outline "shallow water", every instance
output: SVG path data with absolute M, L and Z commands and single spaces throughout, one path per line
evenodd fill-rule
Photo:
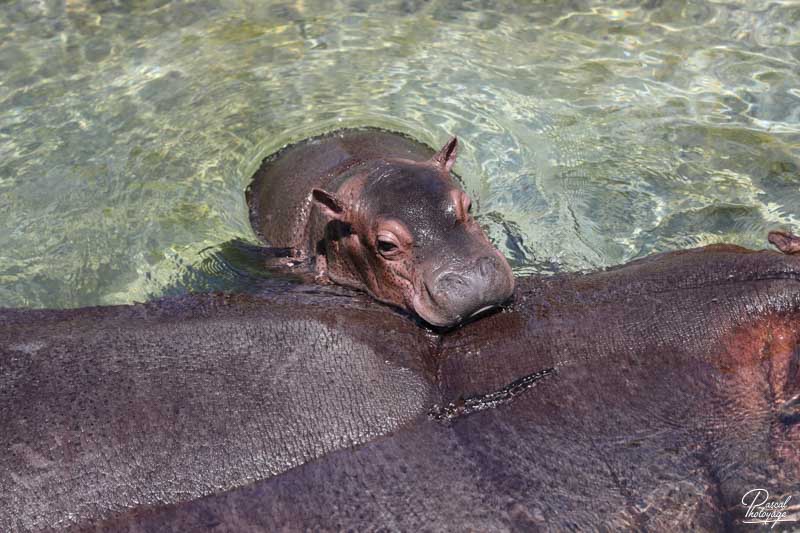
M 456 133 L 462 141 L 457 171 L 478 203 L 480 219 L 519 273 L 567 271 L 603 267 L 655 252 L 724 241 L 762 249 L 768 229 L 800 227 L 800 3 L 745 1 L 719 3 L 633 2 L 373 2 L 255 1 L 141 2 L 24 0 L 0 5 L 0 306 L 68 307 L 141 301 L 165 294 L 246 287 L 259 270 L 242 248 L 224 245 L 234 239 L 258 243 L 249 225 L 243 191 L 261 159 L 286 143 L 341 126 L 373 125 L 402 131 L 434 146 Z

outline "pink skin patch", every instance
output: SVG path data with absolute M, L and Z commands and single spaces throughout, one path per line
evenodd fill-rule
M 768 241 L 785 254 L 795 254 L 800 252 L 800 238 L 789 232 L 781 231 L 773 231 L 768 234 Z

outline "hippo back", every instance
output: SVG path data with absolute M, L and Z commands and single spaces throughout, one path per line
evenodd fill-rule
M 358 163 L 377 159 L 400 158 L 421 161 L 429 159 L 435 152 L 431 148 L 402 134 L 371 128 L 339 130 L 292 144 L 265 158 L 252 180 L 246 193 L 252 227 L 256 233 L 272 247 L 301 247 L 307 240 L 307 224 L 311 210 L 310 192 L 315 186 L 335 191 L 346 177 L 345 171 Z

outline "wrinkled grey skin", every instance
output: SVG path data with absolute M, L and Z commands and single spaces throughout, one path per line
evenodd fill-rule
M 431 342 L 412 322 L 352 295 L 343 296 L 329 290 L 321 294 L 280 287 L 265 291 L 260 297 L 208 295 L 165 300 L 143 305 L 60 311 L 0 311 L 0 468 L 0 531 L 62 527 L 88 519 L 110 516 L 133 505 L 148 506 L 186 500 L 268 478 L 330 452 L 363 443 L 411 421 L 438 397 L 425 365 Z
M 420 143 L 399 134 L 370 128 L 340 130 L 295 144 L 264 160 L 246 194 L 254 229 L 272 247 L 293 249 L 312 263 L 318 279 L 365 291 L 380 301 L 402 308 L 434 326 L 450 327 L 507 301 L 514 291 L 514 276 L 505 258 L 491 243 L 471 214 L 471 201 L 450 172 L 455 162 L 457 141 L 454 137 L 437 153 Z
M 777 498 L 793 497 L 789 518 L 799 519 L 800 477 L 800 257 L 718 246 L 650 257 L 605 272 L 519 280 L 513 308 L 436 336 L 361 296 L 274 286 L 255 296 L 196 296 L 131 306 L 64 311 L 3 311 L 0 321 L 0 530 L 76 529 L 122 531 L 426 530 L 583 530 L 600 527 L 661 531 L 690 530 L 753 530 L 741 522 L 743 493 L 758 486 Z M 499 406 L 442 422 L 429 416 L 431 407 L 497 391 L 522 377 L 552 367 L 556 373 Z

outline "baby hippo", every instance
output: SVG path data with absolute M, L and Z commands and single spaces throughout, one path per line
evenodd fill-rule
M 504 256 L 494 248 L 472 215 L 471 200 L 450 173 L 456 158 L 457 139 L 452 137 L 438 153 L 403 135 L 374 129 L 348 129 L 301 141 L 264 160 L 247 191 L 251 222 L 256 232 L 272 247 L 292 248 L 311 261 L 319 279 L 369 292 L 375 299 L 402 308 L 434 326 L 450 327 L 507 301 L 514 291 L 514 276 Z

